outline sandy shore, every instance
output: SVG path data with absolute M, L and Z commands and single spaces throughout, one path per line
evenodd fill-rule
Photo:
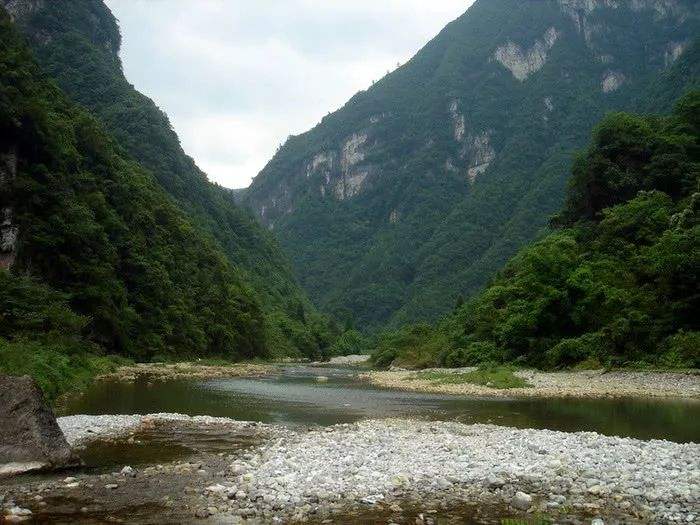
M 138 379 L 144 379 L 152 381 L 162 381 L 178 379 L 206 379 L 240 377 L 254 377 L 267 375 L 275 371 L 275 366 L 271 364 L 243 363 L 224 366 L 216 366 L 202 365 L 194 362 L 171 363 L 173 364 L 159 363 L 138 364 L 131 366 L 121 367 L 112 373 L 100 376 L 96 380 L 134 381 Z
M 441 384 L 425 379 L 415 379 L 416 371 L 372 371 L 361 374 L 361 378 L 379 387 L 423 392 L 464 395 L 508 397 L 543 397 L 606 398 L 640 397 L 653 398 L 700 398 L 700 374 L 696 371 L 683 373 L 677 372 L 595 371 L 557 372 L 544 372 L 525 370 L 514 373 L 528 382 L 532 386 L 527 388 L 497 389 L 468 383 L 450 384 Z M 464 370 L 452 370 L 457 373 Z M 436 370 L 450 372 L 449 370 Z

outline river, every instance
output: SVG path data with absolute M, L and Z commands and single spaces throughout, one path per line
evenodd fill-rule
M 521 428 L 549 429 L 567 431 L 592 431 L 607 435 L 645 439 L 663 439 L 679 442 L 700 442 L 700 403 L 694 400 L 594 399 L 545 399 L 471 398 L 379 389 L 357 379 L 355 370 L 348 368 L 322 368 L 303 366 L 281 366 L 278 373 L 262 378 L 171 381 L 150 383 L 144 380 L 131 383 L 113 382 L 97 382 L 83 395 L 68 402 L 62 415 L 83 414 L 144 414 L 162 412 L 229 417 L 234 419 L 293 425 L 330 425 L 367 419 L 393 417 L 459 421 L 465 423 L 490 423 Z

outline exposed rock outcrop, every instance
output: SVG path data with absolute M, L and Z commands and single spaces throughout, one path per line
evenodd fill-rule
M 319 189 L 321 196 L 325 196 L 329 192 L 341 201 L 355 196 L 361 192 L 365 182 L 371 171 L 371 166 L 360 166 L 366 158 L 366 146 L 369 138 L 367 132 L 358 132 L 352 134 L 339 148 L 339 152 L 334 150 L 327 150 L 316 153 L 306 165 L 304 174 L 307 179 L 314 177 L 320 178 L 321 182 Z M 279 203 L 272 199 L 270 208 L 274 208 L 280 211 Z M 269 208 L 265 204 L 261 208 L 261 214 L 264 218 Z M 383 115 L 372 117 L 372 122 L 376 124 Z M 285 213 L 290 213 L 291 209 Z
M 672 42 L 668 44 L 665 52 L 664 57 L 665 66 L 668 67 L 674 63 L 683 53 L 689 44 L 686 40 L 683 42 Z
M 625 75 L 620 72 L 614 71 L 607 71 L 604 76 L 601 83 L 601 88 L 604 93 L 609 93 L 618 90 L 624 83 L 626 79 Z
M 20 20 L 42 9 L 45 4 L 45 0 L 2 0 L 0 2 L 13 20 Z
M 14 263 L 16 256 L 19 228 L 14 222 L 14 209 L 10 206 L 3 206 L 0 210 L 0 269 L 9 269 Z M 9 151 L 4 154 L 0 155 L 0 194 L 6 190 L 8 186 L 16 176 L 17 168 L 17 155 L 15 150 L 11 148 Z
M 496 154 L 491 143 L 491 131 L 486 131 L 473 136 L 469 136 L 462 156 L 468 159 L 468 165 L 467 176 L 471 184 L 474 183 L 477 177 L 482 174 L 488 169 L 495 158 Z
M 461 142 L 464 138 L 466 129 L 465 116 L 459 113 L 458 108 L 458 102 L 455 100 L 451 102 L 449 109 L 452 118 L 454 129 L 454 137 L 457 142 Z
M 617 9 L 623 7 L 628 6 L 635 11 L 640 11 L 649 9 L 654 10 L 658 17 L 676 16 L 681 14 L 683 10 L 677 0 L 632 0 L 628 2 L 627 0 L 558 0 L 561 9 L 573 19 L 580 29 L 582 28 L 581 22 L 583 17 L 587 17 L 595 10 L 601 8 L 612 8 Z
M 560 35 L 556 28 L 550 27 L 545 33 L 541 40 L 537 40 L 531 48 L 526 50 L 511 41 L 496 49 L 494 58 L 512 73 L 515 78 L 521 82 L 527 79 L 529 76 L 538 71 L 544 66 L 547 60 L 548 53 L 559 39 Z
M 57 423 L 53 413 L 44 400 L 42 392 L 34 380 L 27 376 L 17 377 L 0 375 L 0 450 L 0 475 L 9 475 L 33 470 L 73 466 L 80 463 L 79 458 L 74 455 Z

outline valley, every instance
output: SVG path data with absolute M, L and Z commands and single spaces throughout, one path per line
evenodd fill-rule
M 0 523 L 271 523 L 575 525 L 700 523 L 700 9 L 696 0 L 476 0 L 415 53 L 303 133 L 289 135 L 247 188 L 231 189 L 214 182 L 199 166 L 222 166 L 222 162 L 188 156 L 175 129 L 189 123 L 199 149 L 242 163 L 241 146 L 256 149 L 260 134 L 291 127 L 292 107 L 360 52 L 368 63 L 382 42 L 354 23 L 326 26 L 337 4 L 311 9 L 302 2 L 281 26 L 262 3 L 213 2 L 183 3 L 154 19 L 164 3 L 119 3 L 120 12 L 148 7 L 152 13 L 117 20 L 112 0 L 0 0 Z M 148 40 L 136 40 L 151 79 L 174 67 L 183 86 L 194 87 L 201 99 L 175 102 L 189 117 L 171 119 L 159 104 L 183 92 L 168 86 L 148 97 L 127 79 L 122 41 L 129 27 L 149 25 L 148 32 L 167 22 L 178 41 L 156 39 L 165 64 L 146 54 Z M 291 76 L 270 95 L 270 79 L 252 74 L 293 40 L 295 48 L 276 64 L 275 77 Z M 289 105 L 257 123 L 229 121 L 272 102 Z M 391 2 L 373 7 L 409 12 L 408 4 Z M 358 16 L 369 8 L 360 2 L 344 5 Z M 265 23 L 240 26 L 252 12 Z M 322 37 L 309 36 L 321 20 Z

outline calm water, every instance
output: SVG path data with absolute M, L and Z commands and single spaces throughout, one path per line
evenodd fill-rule
M 234 419 L 298 425 L 328 425 L 370 418 L 397 417 L 411 417 L 438 420 L 453 420 L 468 423 L 492 423 L 523 428 L 537 428 L 570 431 L 595 431 L 603 434 L 650 439 L 666 439 L 679 442 L 700 442 L 700 403 L 695 401 L 528 399 L 469 398 L 378 389 L 357 380 L 351 370 L 294 366 L 280 369 L 279 374 L 261 379 L 223 379 L 203 381 L 177 381 L 162 383 L 98 383 L 66 407 L 66 414 L 122 414 L 166 412 L 230 417 Z M 327 376 L 328 382 L 318 382 L 317 376 Z

